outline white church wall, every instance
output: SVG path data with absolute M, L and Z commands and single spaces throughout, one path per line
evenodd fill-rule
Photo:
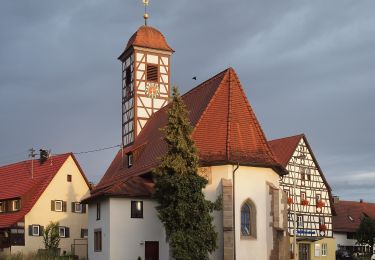
M 235 218 L 236 258 L 239 259 L 249 259 L 249 255 L 256 259 L 269 259 L 270 254 L 273 246 L 273 236 L 272 232 L 273 228 L 269 225 L 273 220 L 271 216 L 271 198 L 269 192 L 269 183 L 278 189 L 279 185 L 279 176 L 272 169 L 266 168 L 259 168 L 244 166 L 240 166 L 235 174 Z M 255 204 L 257 212 L 256 220 L 257 226 L 257 239 L 241 239 L 240 231 L 241 223 L 241 204 L 248 199 L 251 199 Z M 223 166 L 216 166 L 210 167 L 211 184 L 208 184 L 204 191 L 207 199 L 214 201 L 221 192 L 221 179 L 232 179 L 232 173 L 236 166 L 228 165 Z M 214 213 L 214 223 L 219 234 L 219 238 L 218 243 L 219 247 L 212 255 L 212 259 L 223 259 L 223 234 L 222 211 Z
M 100 219 L 97 220 L 97 203 L 90 203 L 88 206 L 88 222 L 89 220 L 88 227 L 89 227 L 88 232 L 88 244 L 89 260 L 96 260 L 111 259 L 110 256 L 109 246 L 110 240 L 109 242 L 110 234 L 110 224 L 109 220 L 110 206 L 109 199 L 105 199 L 100 201 Z M 100 229 L 102 233 L 102 249 L 99 253 L 94 251 L 94 231 Z
M 149 199 L 112 198 L 110 198 L 110 259 L 134 260 L 139 258 L 145 259 L 145 241 L 159 241 L 159 259 L 169 259 L 169 247 L 166 241 L 164 228 L 157 216 L 156 208 L 157 203 Z M 143 201 L 143 218 L 131 218 L 131 200 Z

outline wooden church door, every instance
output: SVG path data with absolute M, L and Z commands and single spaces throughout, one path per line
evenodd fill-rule
M 145 260 L 159 260 L 159 245 L 158 241 L 145 241 Z

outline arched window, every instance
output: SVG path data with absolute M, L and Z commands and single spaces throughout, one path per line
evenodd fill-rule
M 241 238 L 256 238 L 256 209 L 254 203 L 249 199 L 242 204 L 241 209 Z

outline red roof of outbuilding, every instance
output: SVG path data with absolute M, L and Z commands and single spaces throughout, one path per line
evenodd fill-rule
M 356 232 L 359 227 L 361 220 L 362 216 L 367 216 L 375 219 L 375 203 L 360 202 L 352 201 L 345 201 L 339 200 L 334 204 L 336 211 L 336 216 L 333 216 L 333 232 Z
M 274 157 L 262 130 L 248 101 L 234 70 L 229 68 L 204 82 L 182 96 L 189 112 L 189 118 L 194 128 L 192 136 L 198 149 L 201 165 L 208 165 L 237 163 L 256 166 L 273 168 L 280 174 L 285 174 L 286 170 L 277 161 Z M 165 125 L 167 121 L 166 106 L 151 116 L 132 146 L 118 152 L 115 158 L 102 179 L 92 192 L 92 198 L 102 195 L 121 196 L 132 196 L 137 188 L 128 184 L 136 177 L 138 185 L 143 192 L 140 195 L 138 190 L 137 195 L 149 196 L 152 191 L 152 184 L 144 174 L 149 172 L 159 164 L 158 159 L 167 152 L 167 147 L 163 139 L 162 133 L 159 129 Z M 133 166 L 129 168 L 123 163 L 122 155 L 132 151 L 135 157 Z M 122 191 L 118 191 L 118 187 L 122 187 Z
M 55 155 L 51 157 L 41 165 L 38 159 L 33 161 L 33 176 L 31 171 L 32 165 L 31 160 L 24 161 L 11 164 L 0 167 L 0 200 L 4 200 L 16 198 L 21 198 L 21 210 L 16 212 L 8 213 L 0 213 L 0 228 L 7 228 L 22 220 L 27 213 L 29 212 L 63 164 L 69 156 L 72 156 L 76 163 L 78 165 L 72 153 L 66 153 L 68 154 Z M 83 176 L 87 182 L 86 178 Z

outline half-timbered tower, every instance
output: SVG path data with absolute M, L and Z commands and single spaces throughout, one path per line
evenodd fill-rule
M 173 51 L 166 41 L 164 37 L 157 29 L 146 25 L 140 27 L 129 40 L 124 51 L 118 58 L 122 63 L 122 140 L 123 146 L 128 146 L 134 142 L 136 136 L 138 136 L 148 119 L 153 114 L 168 103 L 170 92 L 170 57 Z
M 280 179 L 280 186 L 286 192 L 288 199 L 288 230 L 291 237 L 291 245 L 293 245 L 294 239 L 294 234 L 296 233 L 298 248 L 297 253 L 300 259 L 307 260 L 322 257 L 326 259 L 335 259 L 335 244 L 332 231 L 332 202 L 331 189 L 327 182 L 306 138 L 304 134 L 270 141 L 269 143 L 273 151 L 280 163 L 286 167 L 289 172 L 289 174 Z

